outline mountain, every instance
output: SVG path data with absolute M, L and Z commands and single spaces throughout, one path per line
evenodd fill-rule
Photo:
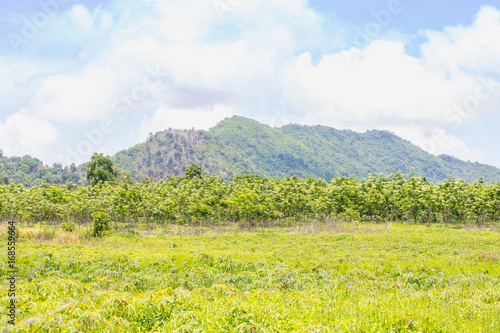
M 286 176 L 312 177 L 327 179 L 340 176 L 347 176 L 359 179 L 374 175 L 400 172 L 406 174 L 413 172 L 435 182 L 454 176 L 469 181 L 476 181 L 481 177 L 487 182 L 500 182 L 500 169 L 479 163 L 466 162 L 447 155 L 434 156 L 390 132 L 376 130 L 360 133 L 323 126 L 286 125 L 280 128 L 274 128 L 240 116 L 235 116 L 222 121 L 208 131 L 182 130 L 169 129 L 150 136 L 145 142 L 119 152 L 110 158 L 124 171 L 129 171 L 133 178 L 140 181 L 148 176 L 155 180 L 184 175 L 185 168 L 192 163 L 200 165 L 205 173 L 220 175 L 227 178 L 240 174 L 255 174 L 273 178 L 282 178 Z M 0 148 L 0 184 L 11 182 L 28 186 L 40 185 L 43 181 L 57 184 L 86 182 L 86 165 L 64 167 L 56 162 L 51 168 L 32 156 L 14 157 L 4 157 Z
M 447 155 L 434 156 L 390 132 L 376 130 L 360 133 L 323 126 L 286 125 L 280 128 L 274 128 L 240 116 L 234 116 L 219 123 L 208 131 L 182 130 L 169 129 L 150 136 L 146 142 L 117 153 L 112 159 L 121 169 L 129 171 L 135 179 L 140 180 L 146 177 L 157 179 L 183 175 L 185 167 L 193 163 L 200 165 L 206 173 L 217 174 L 228 178 L 238 174 L 256 174 L 274 178 L 296 175 L 300 177 L 311 177 L 329 179 L 340 176 L 348 176 L 360 179 L 370 175 L 387 174 L 399 172 L 406 174 L 412 172 L 436 182 L 453 176 L 474 182 L 481 177 L 487 182 L 500 181 L 500 169 L 479 163 L 466 162 Z

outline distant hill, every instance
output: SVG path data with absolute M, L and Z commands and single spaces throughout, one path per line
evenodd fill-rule
M 60 164 L 55 163 L 52 167 L 45 165 L 38 159 L 28 155 L 21 157 L 4 157 L 1 149 L 0 151 L 0 184 L 7 184 L 11 182 L 17 184 L 21 184 L 27 186 L 33 186 L 40 185 L 44 181 L 48 183 L 62 184 L 67 183 L 77 183 L 81 180 L 85 182 L 86 174 L 85 166 L 78 166 L 72 165 L 68 167 L 64 167 Z
M 135 179 L 140 180 L 146 177 L 157 179 L 183 175 L 185 167 L 192 163 L 196 163 L 202 167 L 206 173 L 218 174 L 228 178 L 238 174 L 256 174 L 274 178 L 280 178 L 293 175 L 329 179 L 340 176 L 348 176 L 360 179 L 370 175 L 387 174 L 399 172 L 406 174 L 414 170 L 415 174 L 436 182 L 453 176 L 474 182 L 481 177 L 488 182 L 500 182 L 500 169 L 479 163 L 466 162 L 446 155 L 434 156 L 390 132 L 376 130 L 360 133 L 323 126 L 286 125 L 280 128 L 274 128 L 240 116 L 235 116 L 224 120 L 208 131 L 182 130 L 169 129 L 150 136 L 146 142 L 120 152 L 111 158 L 114 162 L 120 164 L 120 168 L 129 171 Z
M 500 182 L 500 169 L 479 163 L 466 162 L 446 155 L 434 156 L 390 132 L 376 130 L 360 133 L 323 126 L 286 125 L 280 128 L 274 128 L 240 116 L 235 116 L 222 121 L 208 131 L 178 130 L 169 129 L 150 136 L 147 141 L 122 151 L 111 157 L 121 170 L 130 172 L 133 178 L 139 181 L 147 177 L 155 180 L 184 175 L 186 166 L 195 163 L 201 166 L 205 173 L 220 175 L 227 178 L 240 174 L 255 174 L 273 178 L 282 178 L 286 176 L 313 177 L 329 180 L 334 177 L 347 176 L 359 179 L 374 175 L 400 172 L 406 174 L 413 172 L 419 176 L 424 176 L 435 182 L 454 176 L 469 181 L 476 181 L 481 177 L 487 182 Z M 56 162 L 51 168 L 32 156 L 16 157 L 4 157 L 0 148 L 0 183 L 7 183 L 11 182 L 28 186 L 40 185 L 43 181 L 50 183 L 86 183 L 86 165 L 64 167 Z

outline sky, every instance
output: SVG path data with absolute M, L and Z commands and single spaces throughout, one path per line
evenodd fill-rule
M 0 6 L 0 146 L 6 156 L 32 155 L 49 165 L 56 162 L 66 165 L 86 162 L 95 151 L 110 155 L 147 139 L 150 134 L 170 128 L 185 129 L 208 129 L 227 117 L 241 115 L 275 127 L 291 123 L 328 126 L 362 132 L 373 129 L 388 130 L 436 155 L 443 154 L 500 167 L 500 76 L 500 1 L 373 0 L 369 1 L 297 0 L 92 0 L 84 1 L 62 0 L 4 0 Z

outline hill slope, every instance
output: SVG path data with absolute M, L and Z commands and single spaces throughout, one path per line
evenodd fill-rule
M 38 159 L 28 155 L 21 157 L 5 157 L 0 149 L 0 184 L 7 184 L 10 182 L 27 186 L 35 186 L 40 185 L 44 182 L 57 184 L 72 183 L 85 182 L 86 174 L 86 169 L 83 165 L 78 167 L 74 165 L 68 167 L 64 167 L 60 164 L 55 163 L 52 167 L 45 165 Z
M 481 177 L 488 182 L 500 181 L 500 169 L 487 165 L 462 161 L 446 155 L 434 156 L 389 132 L 375 130 L 361 133 L 322 126 L 287 125 L 280 128 L 273 128 L 244 117 L 235 116 L 224 120 L 208 131 L 180 130 L 166 130 L 151 136 L 146 142 L 118 153 L 111 158 L 123 169 L 130 171 L 133 177 L 139 180 L 148 177 L 155 179 L 166 178 L 171 175 L 178 176 L 184 174 L 184 168 L 191 163 L 197 163 L 207 172 L 229 177 L 238 174 L 257 174 L 273 178 L 280 178 L 291 175 L 329 179 L 333 177 L 346 176 L 361 178 L 381 173 L 388 174 L 398 172 L 409 173 L 414 169 L 416 175 L 424 176 L 433 181 L 440 181 L 452 175 L 470 181 L 476 181 Z

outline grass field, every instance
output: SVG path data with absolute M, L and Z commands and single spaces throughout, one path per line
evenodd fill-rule
M 207 232 L 196 235 L 188 234 L 157 233 L 144 236 L 128 233 L 115 233 L 98 240 L 86 239 L 78 233 L 69 233 L 22 229 L 17 247 L 17 261 L 20 279 L 16 285 L 19 303 L 17 311 L 18 323 L 12 331 L 19 332 L 389 332 L 500 332 L 500 229 L 493 227 L 481 229 L 457 229 L 438 226 L 402 225 L 345 224 L 330 227 L 328 231 L 280 229 L 248 232 Z M 6 249 L 0 262 L 3 280 L 7 277 Z M 7 286 L 0 291 L 3 304 L 7 304 Z M 6 318 L 6 306 L 2 306 L 2 319 Z

